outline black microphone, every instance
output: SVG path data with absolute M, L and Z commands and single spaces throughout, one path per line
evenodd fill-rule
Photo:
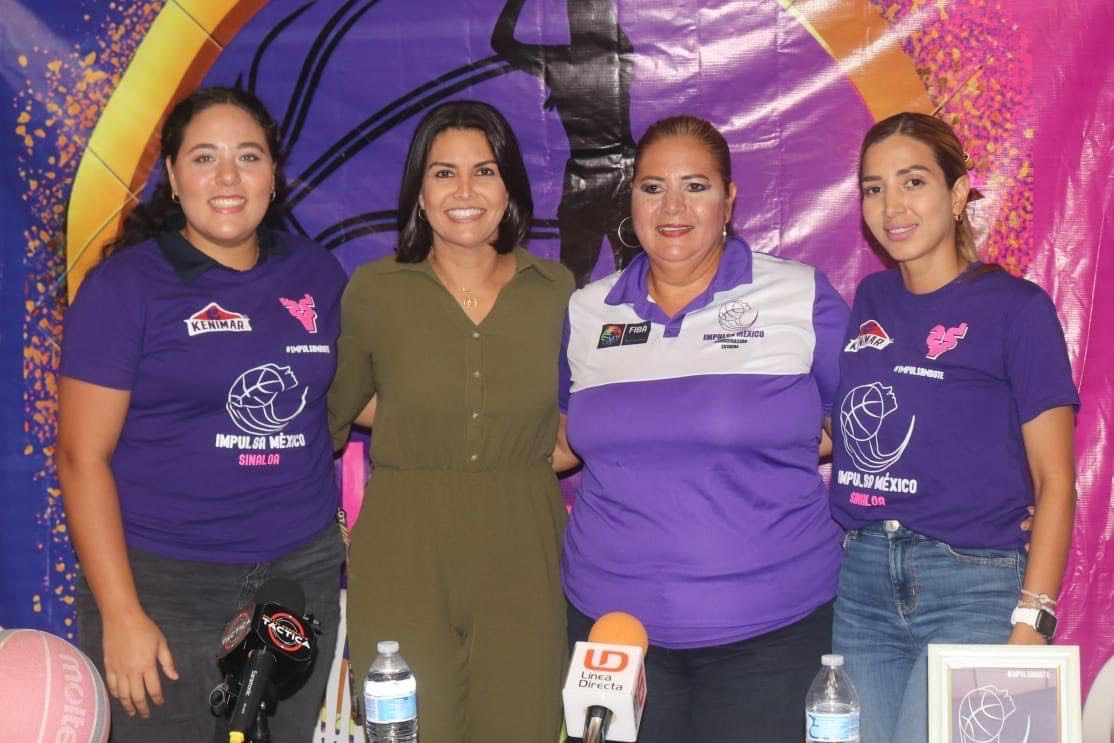
M 304 615 L 305 593 L 295 581 L 276 577 L 264 583 L 257 592 L 252 603 L 240 609 L 227 625 L 222 635 L 218 663 L 226 681 L 210 695 L 211 706 L 218 714 L 227 710 L 230 698 L 236 698 L 230 717 L 229 741 L 243 741 L 245 733 L 252 732 L 252 740 L 270 740 L 266 728 L 266 715 L 272 713 L 275 698 L 288 696 L 299 688 L 310 672 L 316 655 L 315 622 L 311 615 Z

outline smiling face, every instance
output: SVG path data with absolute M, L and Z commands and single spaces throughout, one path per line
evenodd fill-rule
M 723 248 L 725 224 L 730 217 L 736 191 L 734 183 L 726 184 L 713 155 L 699 139 L 691 136 L 667 136 L 646 147 L 640 157 L 638 171 L 635 175 L 632 202 L 632 221 L 635 232 L 652 264 L 673 266 L 679 268 L 694 267 L 715 258 Z
M 895 134 L 869 147 L 864 154 L 861 171 L 862 203 L 863 217 L 875 238 L 904 272 L 914 270 L 946 275 L 962 265 L 956 243 L 956 214 L 961 213 L 967 198 L 969 183 L 967 176 L 961 176 L 950 189 L 931 148 L 917 139 L 901 134 Z
M 483 132 L 473 129 L 446 129 L 433 140 L 425 169 L 419 201 L 433 232 L 433 248 L 442 250 L 456 248 L 470 249 L 483 246 L 492 247 L 508 204 L 508 195 L 492 150 Z
M 199 111 L 184 129 L 182 143 L 173 161 L 168 158 L 166 164 L 171 188 L 178 197 L 186 220 L 183 236 L 200 250 L 220 261 L 222 251 L 255 246 L 257 229 L 267 212 L 275 182 L 275 165 L 268 147 L 263 129 L 247 111 L 232 104 L 217 104 Z

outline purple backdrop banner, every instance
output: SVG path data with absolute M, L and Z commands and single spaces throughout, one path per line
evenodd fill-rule
M 0 303 L 0 445 L 3 531 L 0 546 L 0 624 L 41 627 L 72 637 L 75 566 L 61 514 L 54 464 L 57 351 L 64 306 L 122 213 L 143 190 L 154 163 L 153 132 L 175 93 L 203 82 L 242 85 L 258 92 L 282 123 L 292 185 L 291 226 L 329 246 L 348 269 L 391 251 L 397 189 L 406 143 L 417 120 L 431 106 L 449 98 L 480 98 L 504 110 L 520 138 L 535 191 L 536 214 L 529 247 L 597 277 L 614 269 L 613 229 L 626 206 L 621 177 L 634 141 L 651 121 L 672 113 L 693 113 L 713 120 L 729 140 L 739 192 L 733 227 L 755 247 L 823 267 L 847 299 L 862 276 L 881 267 L 865 240 L 858 212 L 855 166 L 858 143 L 872 121 L 901 109 L 935 111 L 958 129 L 975 163 L 974 182 L 986 195 L 974 214 L 983 256 L 1046 287 L 1059 307 L 1083 401 L 1078 423 L 1079 503 L 1058 639 L 1081 645 L 1085 688 L 1114 649 L 1110 434 L 1114 418 L 1114 341 L 1102 318 L 1114 316 L 1114 232 L 1105 227 L 1112 205 L 1114 81 L 1108 52 L 1114 9 L 1107 0 L 943 0 L 822 0 L 430 0 L 422 3 L 391 0 L 188 0 L 117 3 L 33 3 L 29 0 L 0 0 L 0 83 L 6 124 L 0 142 L 10 167 L 0 174 Z M 342 468 L 348 506 L 357 511 L 364 469 L 355 450 Z

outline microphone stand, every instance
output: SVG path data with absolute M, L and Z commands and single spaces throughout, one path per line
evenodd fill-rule
M 267 701 L 263 700 L 259 705 L 253 725 L 248 735 L 247 739 L 248 743 L 272 743 L 268 720 L 269 712 Z

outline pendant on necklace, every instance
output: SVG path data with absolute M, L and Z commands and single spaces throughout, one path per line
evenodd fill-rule
M 467 309 L 474 309 L 478 304 L 478 300 L 474 292 L 467 288 L 462 288 L 461 290 L 464 296 L 462 302 L 462 306 Z

